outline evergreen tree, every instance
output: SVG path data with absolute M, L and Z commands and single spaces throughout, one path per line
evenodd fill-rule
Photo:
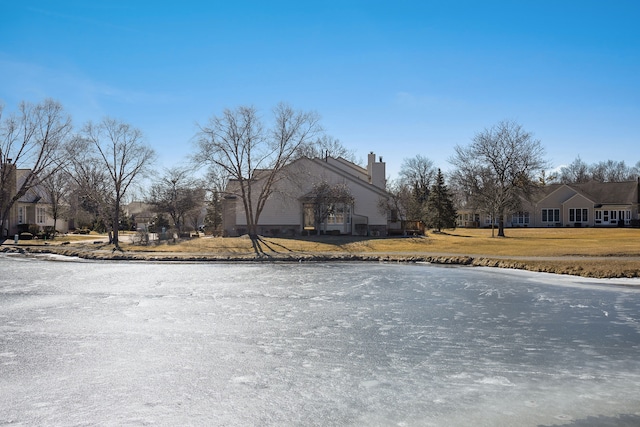
M 445 184 L 444 177 L 440 169 L 437 171 L 436 182 L 432 187 L 426 203 L 426 225 L 439 231 L 444 228 L 455 228 L 457 213 L 454 207 L 453 198 Z
M 213 191 L 211 196 L 211 200 L 208 202 L 205 219 L 204 220 L 205 230 L 210 233 L 214 235 L 221 235 L 222 217 L 222 198 L 221 194 L 217 191 Z

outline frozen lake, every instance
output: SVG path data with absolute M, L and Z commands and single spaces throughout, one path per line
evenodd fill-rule
M 497 269 L 384 264 L 174 264 L 119 262 L 55 261 L 0 254 L 0 425 L 191 425 L 452 426 L 640 426 L 640 287 L 617 286 L 609 282 Z

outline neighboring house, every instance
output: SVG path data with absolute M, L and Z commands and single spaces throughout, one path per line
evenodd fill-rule
M 342 234 L 383 236 L 387 235 L 388 226 L 387 214 L 379 209 L 379 200 L 389 196 L 385 189 L 386 183 L 386 172 L 385 163 L 381 159 L 377 163 L 375 153 L 369 153 L 367 169 L 343 159 L 330 157 L 309 159 L 305 157 L 296 160 L 282 170 L 278 180 L 274 185 L 274 190 L 259 218 L 257 232 L 261 235 L 296 235 L 319 232 Z M 311 194 L 315 185 L 324 181 L 331 185 L 342 184 L 348 188 L 354 199 L 354 204 L 337 206 L 333 213 L 326 218 L 320 226 L 320 230 L 316 230 L 313 205 Z M 223 230 L 225 236 L 239 236 L 247 233 L 246 219 L 242 201 L 235 190 L 238 184 L 232 179 L 228 184 L 223 204 Z M 257 190 L 262 183 L 259 174 L 253 184 Z
M 23 231 L 27 231 L 32 226 L 37 226 L 38 230 L 42 230 L 46 227 L 54 227 L 54 221 L 51 215 L 51 203 L 47 194 L 41 186 L 34 186 L 12 206 L 8 220 L 3 226 L 3 231 L 8 236 L 12 236 Z M 9 189 L 8 197 L 13 197 L 18 189 L 23 183 L 30 171 L 27 169 L 17 169 L 13 168 L 16 177 L 9 180 L 10 183 L 15 183 L 15 188 Z M 63 218 L 58 218 L 55 225 L 58 232 L 65 233 L 69 231 L 69 221 Z
M 149 226 L 155 215 L 152 205 L 141 201 L 133 201 L 124 207 L 125 214 L 132 219 L 133 227 L 138 231 L 147 231 Z
M 624 226 L 638 226 L 640 218 L 639 208 L 640 204 L 640 177 L 637 181 L 619 182 L 591 182 L 579 184 L 551 184 L 541 189 L 532 202 L 523 201 L 522 211 L 512 213 L 505 218 L 505 227 L 601 227 Z M 458 227 L 483 227 L 490 226 L 492 219 L 490 215 L 462 209 L 458 216 Z

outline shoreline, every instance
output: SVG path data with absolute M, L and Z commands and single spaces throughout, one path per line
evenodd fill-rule
M 14 246 L 5 244 L 0 249 L 0 253 L 15 253 L 27 255 L 51 254 L 88 260 L 105 261 L 187 262 L 238 262 L 242 263 L 269 262 L 381 262 L 412 263 L 427 263 L 441 265 L 452 265 L 503 268 L 581 277 L 603 279 L 640 278 L 640 269 L 636 268 L 609 269 L 605 267 L 616 262 L 624 262 L 628 257 L 518 257 L 482 255 L 469 255 L 418 253 L 376 253 L 372 252 L 352 253 L 341 252 L 329 253 L 246 254 L 169 252 L 151 251 L 120 251 L 73 245 L 63 246 L 59 245 L 43 246 Z M 603 263 L 603 268 L 592 268 Z

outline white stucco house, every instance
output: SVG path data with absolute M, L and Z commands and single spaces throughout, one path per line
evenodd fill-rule
M 257 234 L 268 236 L 283 235 L 292 236 L 317 232 L 337 234 L 383 236 L 387 235 L 387 213 L 379 208 L 380 199 L 389 197 L 386 191 L 385 163 L 380 158 L 377 162 L 375 153 L 369 153 L 366 169 L 342 158 L 327 157 L 323 158 L 299 158 L 284 168 L 274 185 L 274 191 L 267 201 L 258 221 Z M 353 204 L 337 206 L 333 213 L 326 218 L 317 231 L 313 215 L 313 210 L 308 197 L 314 186 L 324 181 L 331 185 L 341 184 L 347 187 L 354 200 Z M 239 236 L 247 233 L 247 223 L 242 201 L 236 190 L 238 184 L 231 180 L 228 184 L 223 209 L 223 230 L 225 236 Z M 262 184 L 259 174 L 252 185 L 258 187 Z

